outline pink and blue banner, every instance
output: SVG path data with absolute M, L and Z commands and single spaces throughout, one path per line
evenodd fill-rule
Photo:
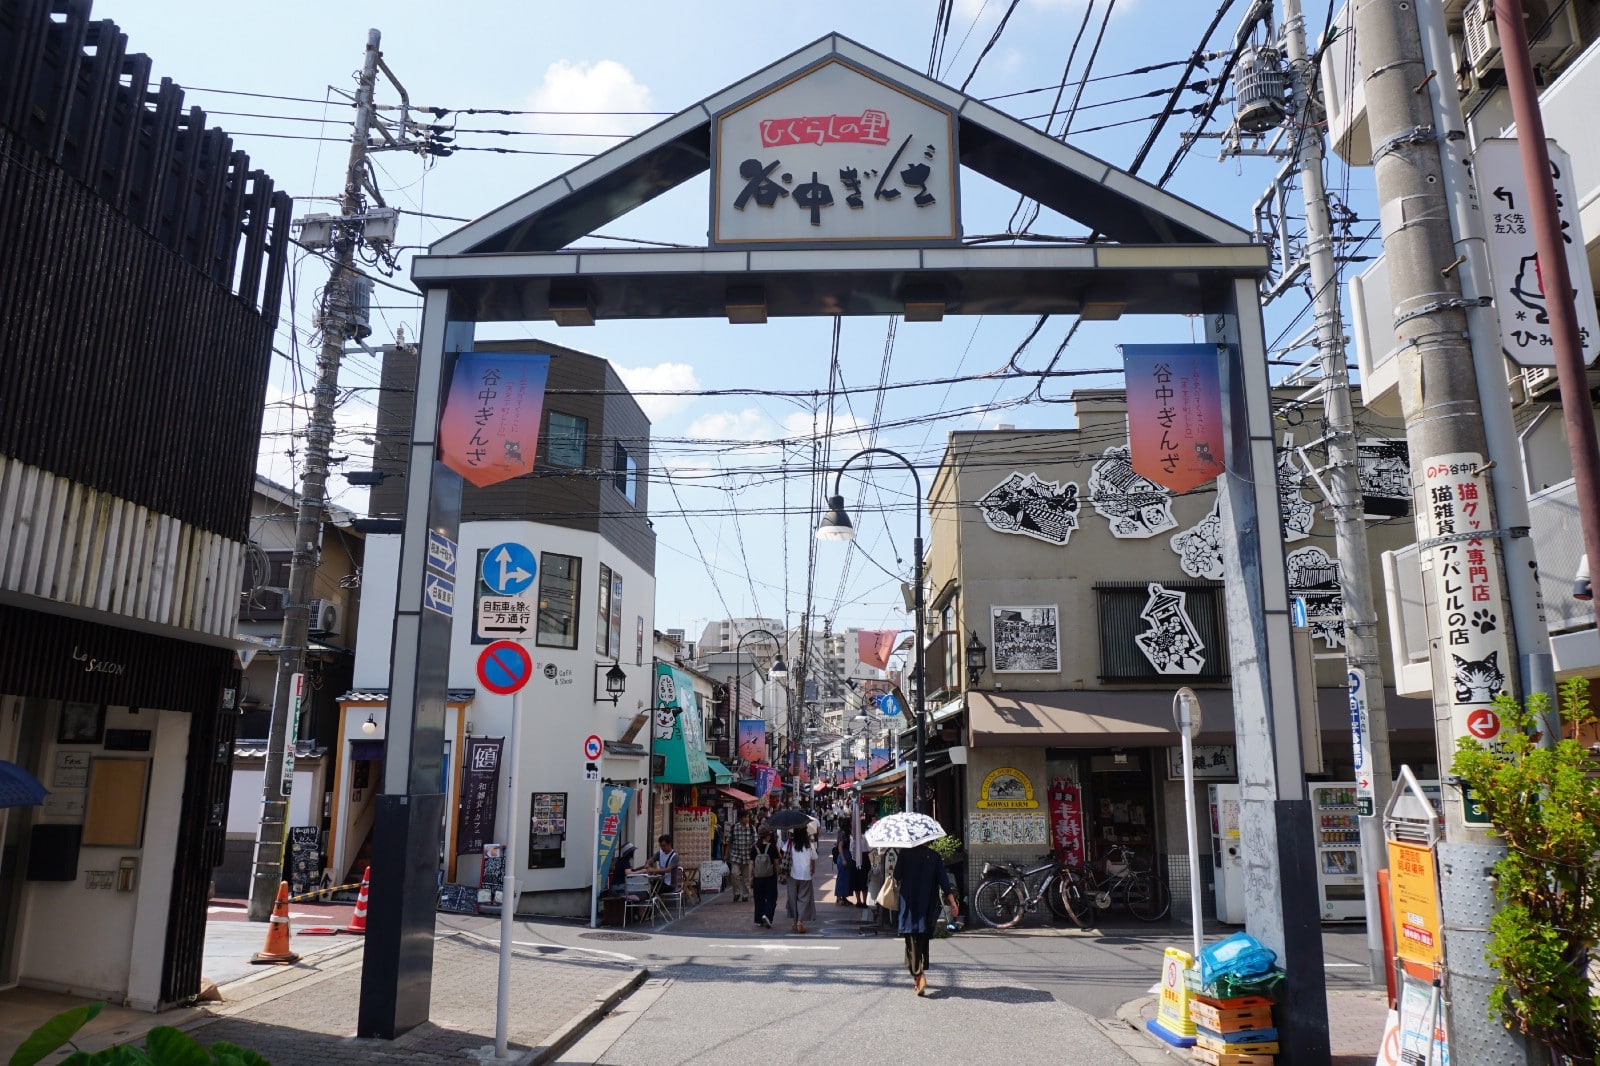
M 759 719 L 741 719 L 738 725 L 738 757 L 748 764 L 763 763 L 767 758 L 766 721 Z
M 1219 352 L 1214 344 L 1128 345 L 1120 346 L 1124 362 L 1132 470 L 1173 492 L 1186 492 L 1212 480 L 1225 471 Z
M 870 750 L 869 768 L 870 772 L 875 774 L 887 768 L 890 762 L 890 751 L 885 748 L 874 748 Z
M 763 798 L 769 793 L 781 787 L 781 777 L 776 769 L 770 766 L 757 766 L 755 770 L 756 795 L 758 799 Z
M 458 356 L 439 428 L 439 460 L 478 488 L 533 472 L 550 357 L 545 354 L 470 352 Z

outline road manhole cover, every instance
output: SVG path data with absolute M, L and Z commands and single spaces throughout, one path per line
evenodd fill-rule
M 649 935 L 637 933 L 600 931 L 602 932 L 587 932 L 579 934 L 580 938 L 608 941 L 645 941 L 650 939 Z

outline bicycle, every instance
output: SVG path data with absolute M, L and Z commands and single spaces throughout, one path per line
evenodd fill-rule
M 1142 921 L 1153 922 L 1166 916 L 1171 906 L 1170 894 L 1164 882 L 1141 863 L 1131 850 L 1121 845 L 1112 845 L 1099 865 L 1101 872 L 1097 873 L 1095 867 L 1063 867 L 1060 896 L 1068 917 L 1082 927 L 1087 926 L 1096 912 L 1107 911 L 1120 906 Z
M 1012 864 L 993 863 L 985 864 L 982 882 L 972 897 L 972 909 L 986 925 L 996 928 L 1011 928 L 1019 922 L 1024 914 L 1036 911 L 1043 901 L 1057 918 L 1067 919 L 1073 917 L 1065 908 L 1063 892 L 1060 887 L 1064 866 L 1052 855 L 1041 865 L 1028 869 Z M 1037 877 L 1037 888 L 1029 888 Z

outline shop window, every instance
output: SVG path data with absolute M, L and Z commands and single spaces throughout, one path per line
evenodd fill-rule
M 623 444 L 617 442 L 614 446 L 613 465 L 613 482 L 616 489 L 631 504 L 636 504 L 637 488 L 637 463 Z
M 531 812 L 528 842 L 527 869 L 561 868 L 565 866 L 564 847 L 567 828 L 567 792 L 533 792 L 531 799 Z
M 1103 681 L 1221 681 L 1229 677 L 1229 656 L 1221 585 L 1202 582 L 1111 582 L 1095 584 L 1099 623 L 1100 663 L 1099 679 Z
M 611 632 L 613 573 L 610 567 L 603 564 L 599 568 L 599 578 L 597 604 L 595 646 L 595 653 L 602 656 L 612 655 Z
M 588 420 L 582 417 L 551 410 L 548 418 L 545 447 L 545 458 L 549 466 L 563 468 L 582 468 L 585 464 L 585 453 L 588 431 Z
M 577 618 L 581 562 L 580 558 L 549 552 L 542 552 L 540 560 L 538 620 L 536 642 L 538 646 L 573 649 L 578 647 Z

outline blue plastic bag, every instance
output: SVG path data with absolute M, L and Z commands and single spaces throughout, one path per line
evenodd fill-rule
M 1265 974 L 1272 970 L 1276 962 L 1276 953 L 1246 932 L 1239 932 L 1202 949 L 1199 961 L 1201 983 L 1210 987 L 1220 976 L 1250 977 Z

